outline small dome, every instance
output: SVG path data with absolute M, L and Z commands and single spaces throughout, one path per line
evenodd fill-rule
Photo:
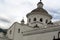
M 21 22 L 24 22 L 24 19 L 22 19 Z
M 41 0 L 40 1 L 39 3 L 38 1 L 37 7 L 42 8 L 43 8 L 43 4 L 44 5 Z
M 25 24 L 23 23 L 25 22 L 23 18 L 21 21 L 21 24 Z
M 38 4 L 42 4 L 43 6 L 43 3 L 42 2 L 38 2 L 37 6 Z

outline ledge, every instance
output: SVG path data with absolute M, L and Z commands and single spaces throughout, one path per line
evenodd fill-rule
M 42 29 L 38 29 L 27 31 L 23 32 L 23 36 L 33 35 L 36 34 L 40 34 L 50 32 L 59 31 L 60 29 L 60 25 L 56 27 L 51 27 Z

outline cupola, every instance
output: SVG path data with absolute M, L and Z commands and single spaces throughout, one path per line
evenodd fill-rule
M 48 11 L 43 8 L 43 6 L 44 4 L 42 3 L 42 0 L 40 0 L 40 2 L 37 3 L 37 8 L 36 8 L 26 15 L 27 16 L 27 23 L 30 27 L 37 28 L 38 27 L 38 28 L 43 28 L 43 26 L 47 25 L 51 21 L 52 17 L 48 12 Z M 45 28 L 45 27 L 44 28 Z
M 21 24 L 25 24 L 23 23 L 25 22 L 23 18 L 21 21 Z
M 39 8 L 43 8 L 43 5 L 42 0 L 39 1 L 41 2 L 38 2 L 37 7 Z

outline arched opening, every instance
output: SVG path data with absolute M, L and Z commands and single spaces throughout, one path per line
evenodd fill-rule
M 46 23 L 48 23 L 48 20 L 46 18 Z
M 34 21 L 36 21 L 36 18 L 34 18 Z
M 10 30 L 10 35 L 12 32 L 12 30 Z
M 40 22 L 44 21 L 42 20 L 44 19 L 40 18 Z
M 20 33 L 20 29 L 18 29 L 18 33 Z
M 31 19 L 29 17 L 29 22 L 31 22 Z

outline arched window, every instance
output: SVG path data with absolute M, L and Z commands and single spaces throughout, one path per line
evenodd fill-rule
M 12 30 L 10 30 L 10 35 L 12 32 Z
M 34 21 L 36 21 L 36 18 L 34 18 Z
M 29 19 L 29 22 L 31 22 L 31 19 Z
M 55 40 L 55 36 L 53 36 L 53 40 Z
M 18 33 L 20 33 L 20 29 L 18 29 Z
M 44 19 L 40 18 L 40 22 L 44 21 L 42 20 Z
M 46 23 L 48 23 L 48 20 L 46 18 Z

